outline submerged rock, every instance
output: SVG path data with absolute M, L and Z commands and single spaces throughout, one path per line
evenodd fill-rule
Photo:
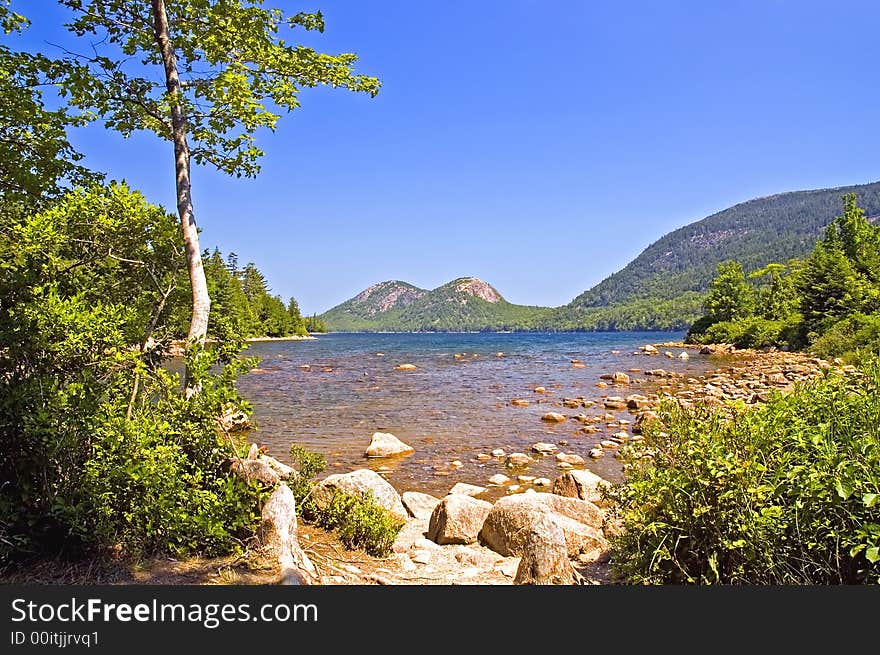
M 582 466 L 585 464 L 585 460 L 580 456 L 575 454 L 567 453 L 559 453 L 556 455 L 556 459 L 559 464 L 567 464 L 571 466 Z
M 509 467 L 515 468 L 527 466 L 532 463 L 533 460 L 527 455 L 523 453 L 512 453 L 507 457 L 506 464 Z
M 541 420 L 547 422 L 555 423 L 559 423 L 563 422 L 567 419 L 563 414 L 556 412 L 549 412 L 542 415 Z
M 553 444 L 545 442 L 539 442 L 534 444 L 531 448 L 534 452 L 546 455 L 554 453 L 558 451 L 558 447 Z

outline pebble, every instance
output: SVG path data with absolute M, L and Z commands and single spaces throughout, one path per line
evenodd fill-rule
M 552 483 L 550 479 L 548 478 L 543 477 L 539 478 L 536 478 L 533 483 L 536 486 L 548 486 Z
M 499 448 L 497 449 L 493 449 L 490 454 L 494 457 L 502 457 L 506 454 L 504 450 Z
M 508 483 L 511 479 L 507 476 L 499 473 L 492 476 L 488 479 L 489 484 L 500 486 Z

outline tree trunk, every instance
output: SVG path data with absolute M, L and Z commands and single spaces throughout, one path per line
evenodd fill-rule
M 172 130 L 175 158 L 177 205 L 187 257 L 188 269 L 192 292 L 192 311 L 187 346 L 195 342 L 204 345 L 207 329 L 211 303 L 201 256 L 198 232 L 193 211 L 190 175 L 190 153 L 187 140 L 188 125 L 186 116 L 178 99 L 181 93 L 181 88 L 175 50 L 170 38 L 168 21 L 164 0 L 151 0 L 155 38 L 160 50 L 165 70 L 166 86 L 170 99 Z

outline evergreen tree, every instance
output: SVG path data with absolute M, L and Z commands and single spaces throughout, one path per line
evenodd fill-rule
M 708 315 L 713 322 L 736 320 L 753 315 L 755 310 L 755 291 L 746 280 L 741 263 L 734 261 L 727 261 L 718 265 L 717 275 L 710 285 L 710 289 L 705 304 Z

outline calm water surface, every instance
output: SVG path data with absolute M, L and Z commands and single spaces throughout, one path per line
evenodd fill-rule
M 708 358 L 691 353 L 690 361 L 633 354 L 641 344 L 681 340 L 683 333 L 619 333 L 329 334 L 312 341 L 253 342 L 245 354 L 262 358 L 257 370 L 239 379 L 239 390 L 253 403 L 258 429 L 249 438 L 268 446 L 271 453 L 287 462 L 291 442 L 325 454 L 329 463 L 328 474 L 363 467 L 380 469 L 399 491 L 418 490 L 443 495 L 456 481 L 483 484 L 495 473 L 506 472 L 502 460 L 478 461 L 475 456 L 500 447 L 509 452 L 527 452 L 535 441 L 570 441 L 559 450 L 584 456 L 590 469 L 610 479 L 619 479 L 620 466 L 611 454 L 599 460 L 589 460 L 588 452 L 603 434 L 587 435 L 577 432 L 582 425 L 573 419 L 552 427 L 539 419 L 544 412 L 559 411 L 567 415 L 605 413 L 598 408 L 561 409 L 562 398 L 582 396 L 591 399 L 645 391 L 646 385 L 615 389 L 598 389 L 599 375 L 619 370 L 661 368 L 699 375 L 709 368 Z M 367 459 L 362 455 L 374 431 L 391 432 L 415 448 L 415 454 L 405 458 Z M 553 478 L 560 471 L 551 456 L 517 472 Z M 512 398 L 527 398 L 532 404 L 523 408 L 509 405 Z M 417 365 L 416 371 L 397 371 L 394 366 L 405 363 Z M 572 368 L 571 359 L 582 360 L 586 368 Z M 534 394 L 536 386 L 545 386 L 548 394 Z M 459 459 L 464 465 L 455 469 L 449 463 Z M 617 416 L 633 420 L 624 410 Z

